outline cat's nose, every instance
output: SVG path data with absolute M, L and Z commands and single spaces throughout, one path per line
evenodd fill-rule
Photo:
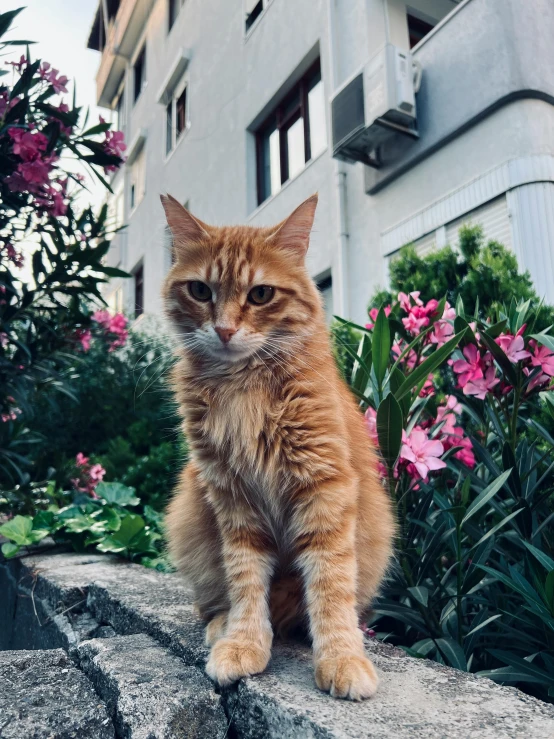
M 236 335 L 237 329 L 235 328 L 225 328 L 216 326 L 214 329 L 217 334 L 222 342 L 222 343 L 227 344 L 230 340 L 235 333 Z

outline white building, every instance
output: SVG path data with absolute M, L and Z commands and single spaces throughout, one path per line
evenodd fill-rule
M 158 194 L 169 191 L 207 223 L 271 224 L 279 221 L 312 192 L 319 191 L 320 199 L 309 256 L 310 270 L 325 291 L 329 310 L 362 322 L 368 299 L 376 287 L 386 285 L 388 260 L 404 243 L 413 242 L 423 251 L 456 240 L 458 225 L 467 221 L 482 224 L 486 234 L 513 249 L 522 268 L 530 269 L 538 291 L 554 303 L 554 0 L 237 0 L 100 0 L 88 44 L 102 52 L 97 78 L 98 104 L 112 108 L 129 145 L 127 165 L 113 178 L 113 210 L 128 229 L 113 241 L 109 262 L 133 273 L 135 280 L 113 281 L 107 294 L 113 306 L 131 311 L 161 312 L 160 286 L 172 260 L 162 240 L 163 215 Z M 370 68 L 388 43 L 412 55 L 422 79 L 417 98 L 417 116 L 411 132 L 393 131 L 380 146 L 369 146 L 362 157 L 379 167 L 333 159 L 333 143 L 363 118 L 360 70 Z

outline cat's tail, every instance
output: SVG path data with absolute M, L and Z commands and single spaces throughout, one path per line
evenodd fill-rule
M 285 637 L 299 630 L 305 631 L 307 626 L 305 605 L 303 595 L 302 583 L 299 577 L 292 575 L 281 577 L 272 582 L 270 593 L 270 610 L 273 629 L 275 634 L 281 637 Z

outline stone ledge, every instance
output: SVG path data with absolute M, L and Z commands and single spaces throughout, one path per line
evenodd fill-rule
M 554 736 L 554 707 L 517 691 L 428 661 L 409 658 L 403 652 L 371 640 L 366 647 L 381 676 L 381 687 L 375 699 L 359 704 L 337 701 L 318 691 L 314 683 L 309 649 L 298 644 L 276 644 L 268 670 L 218 695 L 201 671 L 208 652 L 203 644 L 203 628 L 193 613 L 191 594 L 175 575 L 164 575 L 111 558 L 70 554 L 52 554 L 26 558 L 0 567 L 10 572 L 11 587 L 18 583 L 20 597 L 11 606 L 16 618 L 28 623 L 27 634 L 35 646 L 40 646 L 42 636 L 48 632 L 48 640 L 66 648 L 92 681 L 114 716 L 116 735 L 135 738 L 208 737 L 230 736 L 248 739 L 406 738 L 513 739 L 517 738 L 550 739 Z M 35 622 L 33 607 L 55 614 L 46 627 Z M 162 675 L 167 674 L 167 692 L 145 688 L 140 674 L 147 676 L 150 686 L 162 686 Z M 170 722 L 188 721 L 187 733 L 175 732 Z M 28 585 L 33 580 L 34 602 L 30 600 Z M 141 730 L 146 725 L 153 727 L 148 734 Z M 200 723 L 194 717 L 200 714 L 204 717 Z M 91 635 L 111 637 L 89 639 Z
M 103 702 L 99 700 L 87 678 L 74 667 L 62 649 L 42 651 L 0 651 L 0 738 L 5 739 L 73 739 L 114 739 L 114 729 Z

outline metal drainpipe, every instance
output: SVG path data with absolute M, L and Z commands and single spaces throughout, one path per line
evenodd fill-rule
M 338 291 L 333 289 L 334 296 L 338 297 L 334 312 L 344 318 L 350 318 L 348 287 L 348 248 L 349 236 L 347 220 L 347 172 L 344 164 L 335 159 L 333 161 L 334 175 L 337 191 L 338 248 L 336 264 L 337 268 L 337 275 L 333 274 L 333 288 L 338 285 Z M 327 6 L 328 12 L 329 64 L 331 72 L 331 85 L 333 93 L 337 86 L 338 79 L 335 42 L 335 10 L 334 5 L 337 0 L 328 0 Z

